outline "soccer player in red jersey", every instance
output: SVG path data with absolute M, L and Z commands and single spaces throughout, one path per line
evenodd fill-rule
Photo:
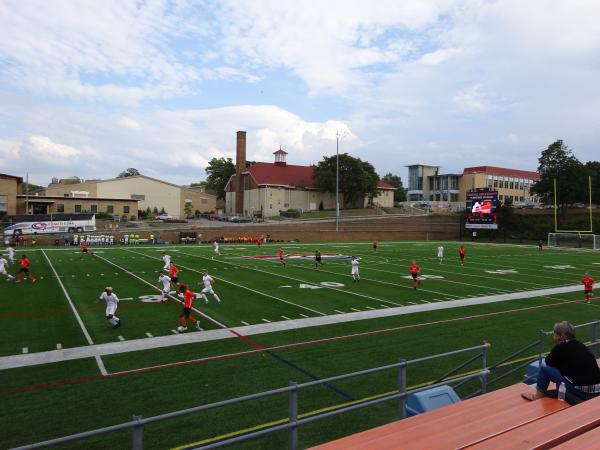
M 177 285 L 178 281 L 178 275 L 179 269 L 178 267 L 174 265 L 172 259 L 170 265 L 169 270 L 169 274 L 171 281 L 171 285 L 173 286 Z
M 589 274 L 589 272 L 586 272 L 581 280 L 581 283 L 584 284 L 584 292 L 585 298 L 589 304 L 590 302 L 591 304 L 591 299 L 593 296 L 593 286 L 595 282 L 595 281 Z
M 378 243 L 377 240 L 373 240 L 372 243 L 373 252 L 376 252 L 377 250 Z
M 80 258 L 82 258 L 84 254 L 87 254 L 88 252 L 88 245 L 86 241 L 81 241 L 81 249 Z
M 27 255 L 22 255 L 19 261 L 18 261 L 21 266 L 18 271 L 16 277 L 16 281 L 18 284 L 21 280 L 21 274 L 23 273 L 28 276 L 28 277 L 32 284 L 36 282 L 36 278 L 31 274 L 29 270 L 30 262 L 26 256 Z
M 180 293 L 184 298 L 184 307 L 182 312 L 180 315 L 181 326 L 177 331 L 182 332 L 187 331 L 187 318 L 193 323 L 195 323 L 197 328 L 200 329 L 200 324 L 198 320 L 191 315 L 191 311 L 196 294 L 190 290 L 183 284 L 179 286 Z
M 410 272 L 413 279 L 413 288 L 416 289 L 420 285 L 420 281 L 418 278 L 418 274 L 421 268 L 420 267 L 417 263 L 413 260 L 409 267 Z
M 460 258 L 461 266 L 464 266 L 465 254 L 466 252 L 463 246 L 461 246 L 459 250 L 459 256 Z
M 280 262 L 282 266 L 286 267 L 286 264 L 284 260 L 285 256 L 284 251 L 282 247 L 280 247 L 279 252 L 279 256 Z

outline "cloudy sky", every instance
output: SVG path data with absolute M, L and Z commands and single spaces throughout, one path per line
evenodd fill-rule
M 206 163 L 213 157 L 234 157 L 236 130 L 248 131 L 248 160 L 273 161 L 272 153 L 282 145 L 291 164 L 312 164 L 336 152 L 336 134 L 340 133 L 339 150 L 372 162 L 381 176 L 390 171 L 405 178 L 407 164 L 422 163 L 442 166 L 445 172 L 461 171 L 465 166 L 492 165 L 535 170 L 539 152 L 561 137 L 581 161 L 600 160 L 600 2 L 596 0 L 296 0 L 171 0 L 0 0 L 0 172 L 23 176 L 29 171 L 30 182 L 46 185 L 54 177 L 108 178 L 131 166 L 145 174 L 181 184 L 204 180 Z

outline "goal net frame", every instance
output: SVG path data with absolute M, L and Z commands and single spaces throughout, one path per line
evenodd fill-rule
M 591 249 L 596 250 L 600 249 L 600 235 L 593 234 L 589 232 L 550 232 L 548 235 L 548 247 L 551 248 L 557 247 L 568 248 L 574 248 Z

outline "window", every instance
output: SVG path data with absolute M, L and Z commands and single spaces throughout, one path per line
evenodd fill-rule
M 130 212 L 130 206 L 126 205 L 127 206 L 123 206 L 123 214 L 129 214 Z
M 79 204 L 75 204 L 74 207 L 74 212 L 77 213 L 81 213 L 82 209 L 82 206 Z
M 509 188 L 512 189 L 514 189 L 514 183 L 511 181 L 509 184 Z
M 57 212 L 60 213 L 64 213 L 65 211 L 64 204 L 57 204 Z
M 97 213 L 97 205 L 91 205 L 90 208 L 90 212 L 93 213 Z
M 504 186 L 507 190 L 509 186 L 509 182 L 508 181 L 504 181 Z
M 63 197 L 67 197 L 68 199 L 69 195 L 67 192 L 67 194 L 63 194 Z
M 130 197 L 131 199 L 136 200 L 145 200 L 145 195 L 143 194 L 131 194 Z
M 8 196 L 4 195 L 3 195 L 1 196 L 0 197 L 0 212 L 7 212 L 8 202 Z
M 496 180 L 494 180 L 493 188 L 494 186 L 494 188 L 498 188 L 498 181 Z
M 107 213 L 109 214 L 113 214 L 114 212 L 114 206 L 112 205 L 107 205 L 106 210 Z

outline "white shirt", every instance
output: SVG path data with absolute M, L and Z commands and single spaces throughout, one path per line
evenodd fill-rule
M 214 250 L 218 250 L 219 244 L 217 242 L 213 242 L 213 248 Z
M 438 255 L 439 256 L 443 255 L 443 250 L 444 250 L 443 246 L 439 246 L 437 249 Z
M 353 273 L 355 271 L 358 271 L 359 261 L 356 259 L 351 261 L 352 269 Z
M 162 258 L 163 262 L 167 265 L 171 264 L 170 263 L 171 258 L 170 255 L 164 255 Z
M 7 249 L 8 254 L 11 259 L 14 257 L 14 250 L 10 245 Z
M 169 288 L 170 288 L 170 281 L 171 281 L 169 276 L 165 274 L 159 276 L 158 281 L 163 284 L 165 290 Z
M 118 296 L 117 298 L 116 294 L 112 293 L 110 295 L 105 291 L 104 291 L 99 298 L 102 300 L 106 301 L 108 303 L 117 304 L 119 301 Z
M 7 260 L 3 258 L 0 258 L 0 271 L 4 269 L 4 267 L 7 263 Z
M 203 283 L 206 288 L 211 288 L 212 282 L 214 281 L 212 277 L 210 275 L 206 275 L 201 279 L 203 279 Z

